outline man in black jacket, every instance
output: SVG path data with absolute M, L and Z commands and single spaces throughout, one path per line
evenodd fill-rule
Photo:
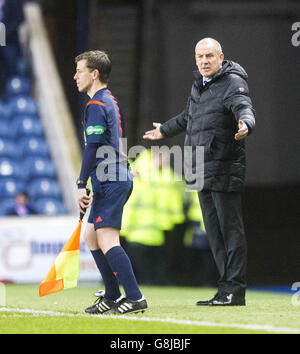
M 242 214 L 241 194 L 245 183 L 245 144 L 243 139 L 252 132 L 255 126 L 255 115 L 246 81 L 247 75 L 245 71 L 239 64 L 224 59 L 220 43 L 211 38 L 205 38 L 197 43 L 195 50 L 195 58 L 198 69 L 195 73 L 195 80 L 185 109 L 182 113 L 162 124 L 153 122 L 155 129 L 145 133 L 144 139 L 155 140 L 176 135 L 186 131 L 185 146 L 191 146 L 193 150 L 198 146 L 203 147 L 204 155 L 204 179 L 202 188 L 198 193 L 206 230 L 210 245 L 220 276 L 218 283 L 218 291 L 212 299 L 196 303 L 200 306 L 222 306 L 245 305 L 246 275 L 246 242 Z M 195 170 L 197 161 L 193 161 L 191 168 Z

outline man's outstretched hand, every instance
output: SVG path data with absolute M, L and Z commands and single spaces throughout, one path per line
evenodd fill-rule
M 146 132 L 143 137 L 144 139 L 153 140 L 158 140 L 163 138 L 163 136 L 160 131 L 160 128 L 161 124 L 159 123 L 153 123 L 153 126 L 156 128 L 152 130 Z
M 244 138 L 248 135 L 248 129 L 247 124 L 240 120 L 239 121 L 239 127 L 238 131 L 235 135 L 235 140 L 240 140 Z

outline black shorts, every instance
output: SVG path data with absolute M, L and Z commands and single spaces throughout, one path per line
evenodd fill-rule
M 93 223 L 95 230 L 104 227 L 113 227 L 121 230 L 123 209 L 126 202 L 130 196 L 132 191 L 133 185 L 132 179 L 129 170 L 128 173 L 128 179 L 125 181 L 108 181 L 102 182 L 97 179 L 96 171 L 93 171 L 91 175 L 91 179 L 93 191 L 93 201 L 88 220 L 89 223 Z

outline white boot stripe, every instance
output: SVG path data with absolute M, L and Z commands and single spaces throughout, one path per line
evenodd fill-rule
M 97 304 L 96 306 L 99 311 L 102 312 L 102 310 L 100 304 Z
M 107 303 L 101 302 L 97 304 L 97 307 L 100 312 L 105 312 L 111 308 L 106 304 Z
M 102 304 L 100 302 L 97 306 L 100 312 L 103 312 Z
M 107 309 L 111 309 L 110 308 L 107 304 L 103 302 L 103 304 L 102 302 L 103 306 Z

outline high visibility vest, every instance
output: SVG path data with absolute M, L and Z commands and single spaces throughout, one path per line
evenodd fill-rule
M 153 187 L 159 201 L 158 206 L 158 220 L 160 225 L 163 230 L 169 230 L 173 229 L 175 224 L 179 224 L 183 223 L 185 219 L 183 206 L 184 186 L 184 182 L 176 180 L 176 175 L 170 167 L 164 167 L 159 170 L 159 180 L 153 183 Z
M 134 185 L 132 194 L 128 201 L 125 205 L 123 215 L 122 229 L 120 233 L 129 242 L 135 242 L 151 246 L 161 246 L 164 242 L 164 233 L 158 222 L 158 212 L 156 196 L 153 192 L 153 190 L 149 182 L 145 182 L 135 178 L 133 183 Z
M 183 223 L 185 219 L 183 207 L 184 186 L 184 182 L 175 180 L 176 176 L 171 168 L 166 166 L 159 169 L 152 163 L 151 154 L 151 150 L 144 150 L 131 165 L 134 173 L 136 173 L 132 194 L 124 209 L 121 235 L 124 235 L 128 242 L 138 242 L 149 245 L 160 245 L 164 243 L 164 231 L 172 229 L 175 224 Z
M 151 181 L 151 175 L 152 171 L 151 167 L 151 151 L 149 150 L 143 150 L 136 159 L 131 165 L 131 166 L 133 170 L 134 171 L 138 173 L 138 177 L 140 180 L 147 181 Z

